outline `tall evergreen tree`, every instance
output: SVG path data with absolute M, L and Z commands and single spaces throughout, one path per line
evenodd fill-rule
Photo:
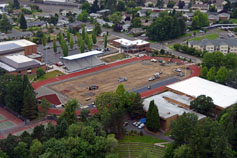
M 96 38 L 96 34 L 95 29 L 93 29 L 92 36 L 92 40 L 95 45 L 97 41 Z
M 55 53 L 57 52 L 57 48 L 56 41 L 55 39 L 53 42 L 53 49 Z
M 89 37 L 88 48 L 91 52 L 93 46 L 92 41 Z
M 41 40 L 43 46 L 45 47 L 46 45 L 46 38 L 44 33 L 43 36 Z
M 27 29 L 27 23 L 25 19 L 24 14 L 21 14 L 20 17 L 20 22 L 19 20 L 20 25 L 20 29 L 25 29 L 23 30 Z
M 20 8 L 20 4 L 18 0 L 13 0 L 13 8 L 15 9 L 19 9 Z
M 82 39 L 85 40 L 85 27 L 83 27 L 82 30 Z
M 104 48 L 107 48 L 107 35 L 105 35 L 104 38 Z
M 99 9 L 98 0 L 95 0 L 92 5 L 91 7 L 91 11 L 92 13 L 96 13 Z
M 24 102 L 23 106 L 22 115 L 26 118 L 32 120 L 36 118 L 37 118 L 38 113 L 37 112 L 37 101 L 35 97 L 34 90 L 33 92 L 31 88 L 29 87 L 31 86 L 27 86 L 24 92 L 24 97 L 23 104 Z
M 70 35 L 70 41 L 69 39 L 70 48 L 73 49 L 74 45 L 73 35 L 71 33 Z
M 148 111 L 146 117 L 146 125 L 149 130 L 154 131 L 159 131 L 160 129 L 160 121 L 159 112 L 156 105 L 155 104 L 153 99 L 150 103 Z
M 5 16 L 7 15 L 3 15 L 1 19 L 0 20 L 0 31 L 3 32 L 7 33 L 8 31 L 12 30 L 12 26 L 9 21 L 7 17 Z
M 80 48 L 80 52 L 83 53 L 85 52 L 85 45 L 83 39 L 81 42 Z

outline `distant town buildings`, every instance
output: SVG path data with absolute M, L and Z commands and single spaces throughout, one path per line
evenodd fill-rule
M 212 52 L 219 51 L 225 54 L 228 53 L 233 53 L 237 54 L 237 39 L 220 39 L 212 40 L 204 39 L 200 41 L 190 41 L 188 44 L 189 47 L 192 47 L 199 50 L 204 51 Z

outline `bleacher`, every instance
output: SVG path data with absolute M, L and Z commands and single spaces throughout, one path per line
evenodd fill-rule
M 94 50 L 96 51 L 85 52 L 87 53 L 82 53 L 70 56 L 65 57 L 61 58 L 64 60 L 62 60 L 67 69 L 68 72 L 73 72 L 82 70 L 94 67 L 99 65 L 103 65 L 104 63 L 104 62 L 100 60 L 97 56 L 98 55 L 103 53 L 104 52 Z

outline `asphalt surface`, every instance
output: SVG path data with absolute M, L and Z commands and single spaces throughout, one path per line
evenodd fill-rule
M 140 93 L 144 92 L 148 90 L 150 90 L 161 87 L 162 86 L 170 84 L 174 82 L 178 81 L 180 80 L 175 77 L 171 77 L 173 78 L 169 78 L 163 81 L 159 81 L 159 80 L 156 82 L 155 83 L 153 82 L 150 84 L 146 86 L 135 90 L 130 90 L 136 93 Z M 148 86 L 150 86 L 150 89 L 148 89 Z

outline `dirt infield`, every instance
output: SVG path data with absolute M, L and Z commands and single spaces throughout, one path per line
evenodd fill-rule
M 49 87 L 54 90 L 63 94 L 71 98 L 75 98 L 82 104 L 88 104 L 95 100 L 95 97 L 102 92 L 113 91 L 116 89 L 119 84 L 118 79 L 121 77 L 125 77 L 129 80 L 123 83 L 126 89 L 126 90 L 130 90 L 150 84 L 150 83 L 165 79 L 179 74 L 173 70 L 176 68 L 180 68 L 184 73 L 185 69 L 185 65 L 176 65 L 175 63 L 167 64 L 161 67 L 159 62 L 154 63 L 149 60 L 144 61 L 140 61 L 117 67 L 103 72 L 99 72 L 95 74 L 90 74 L 84 77 L 77 78 L 73 80 L 62 82 Z M 154 81 L 148 81 L 149 78 L 153 76 L 156 72 L 162 72 L 161 78 Z M 96 90 L 90 91 L 89 92 L 88 87 L 92 85 L 98 85 L 100 89 Z M 184 77 L 191 76 L 191 71 L 187 69 L 186 74 L 188 75 Z

